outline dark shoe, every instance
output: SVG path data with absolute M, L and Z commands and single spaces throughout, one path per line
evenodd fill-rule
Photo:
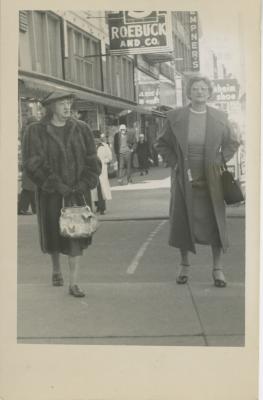
M 84 297 L 85 295 L 85 294 L 78 286 L 78 285 L 74 284 L 76 285 L 70 286 L 69 287 L 69 294 L 75 297 Z
M 188 274 L 190 266 L 188 265 L 181 265 L 181 269 L 178 276 L 177 276 L 176 280 L 177 284 L 186 284 L 188 281 Z
M 22 210 L 18 212 L 18 215 L 32 215 L 32 213 L 28 211 L 24 211 Z
M 188 281 L 188 276 L 186 275 L 179 275 L 176 280 L 177 284 L 186 284 Z
M 214 282 L 214 286 L 221 288 L 227 287 L 226 286 L 227 284 L 222 269 L 214 269 L 212 274 L 213 276 Z
M 52 282 L 53 286 L 59 287 L 57 286 L 63 286 L 64 284 L 64 282 L 63 277 L 61 272 L 57 272 L 59 273 L 53 273 L 52 276 Z
M 143 172 L 140 172 L 140 176 L 143 176 Z

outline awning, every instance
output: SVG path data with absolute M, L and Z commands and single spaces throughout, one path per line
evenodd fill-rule
M 76 102 L 82 103 L 82 110 L 86 103 L 87 108 L 92 107 L 92 103 L 99 104 L 120 110 L 129 110 L 143 114 L 151 114 L 151 110 L 146 109 L 134 103 L 130 103 L 129 101 L 121 100 L 117 98 L 110 97 L 103 93 L 101 94 L 96 94 L 91 92 L 87 90 L 81 90 L 78 85 L 72 84 L 68 85 L 64 85 L 59 83 L 27 76 L 20 75 L 19 80 L 19 95 L 29 100 L 41 101 L 42 98 L 46 96 L 50 92 L 56 90 L 63 90 L 72 91 L 76 96 Z
M 145 54 L 143 55 L 146 60 L 147 61 L 152 64 L 159 63 L 163 63 L 168 61 L 172 61 L 176 58 L 175 57 L 173 53 L 148 53 L 150 54 Z

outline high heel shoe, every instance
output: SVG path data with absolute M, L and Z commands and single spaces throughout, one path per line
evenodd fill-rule
M 227 285 L 224 274 L 221 268 L 217 268 L 213 270 L 212 274 L 214 281 L 214 286 L 221 288 L 227 287 L 225 286 Z
M 57 287 L 59 286 L 63 286 L 64 284 L 64 282 L 63 277 L 61 272 L 56 272 L 52 274 L 52 285 Z
M 74 284 L 76 285 L 69 286 L 69 294 L 75 297 L 84 297 L 85 295 L 85 294 L 78 286 L 78 285 Z
M 190 265 L 185 265 L 181 264 L 181 269 L 176 279 L 177 284 L 186 284 L 188 281 L 188 276 Z

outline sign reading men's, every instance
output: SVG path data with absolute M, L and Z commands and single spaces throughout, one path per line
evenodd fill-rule
M 119 11 L 108 14 L 109 33 L 110 45 L 110 52 L 117 55 L 126 54 L 134 54 L 151 53 L 155 52 L 159 53 L 172 51 L 172 32 L 171 27 L 170 14 L 165 11 Z
M 199 71 L 200 69 L 199 54 L 199 42 L 198 21 L 198 13 L 195 11 L 191 12 L 189 12 L 189 16 L 190 34 L 190 41 L 191 61 L 191 67 L 192 71 Z

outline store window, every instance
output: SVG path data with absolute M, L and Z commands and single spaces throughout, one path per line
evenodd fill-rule
M 106 57 L 106 78 L 104 83 L 105 91 L 109 94 L 120 97 L 130 100 L 134 100 L 134 81 L 133 64 L 133 60 L 127 57 L 115 56 L 110 55 Z
M 68 30 L 69 61 L 69 67 L 68 69 L 69 73 L 68 80 L 89 88 L 93 88 L 99 90 L 102 88 L 101 81 L 100 41 L 90 36 L 84 32 L 76 29 L 69 25 Z
M 60 19 L 50 12 L 42 11 L 30 11 L 28 15 L 28 21 L 30 44 L 32 59 L 32 69 L 35 71 L 56 77 L 62 77 L 62 57 L 61 48 L 60 25 Z

